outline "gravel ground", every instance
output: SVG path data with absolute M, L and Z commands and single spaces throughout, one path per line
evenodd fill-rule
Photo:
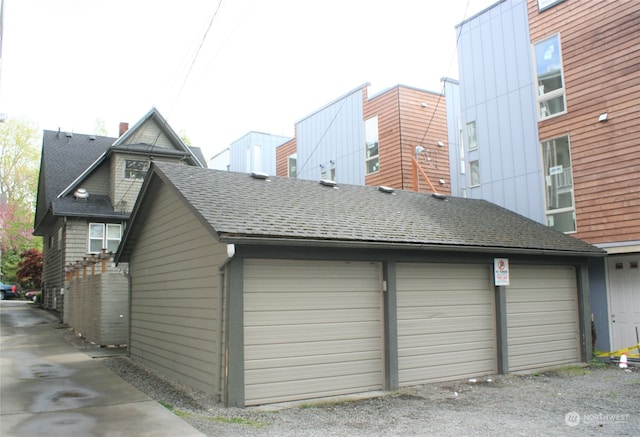
M 207 436 L 503 436 L 640 436 L 640 368 L 634 367 L 624 370 L 612 365 L 585 368 L 570 366 L 532 375 L 498 375 L 404 388 L 396 392 L 368 399 L 310 402 L 288 407 L 225 408 L 209 395 L 185 386 L 166 376 L 131 360 L 125 356 L 98 358 L 106 366 L 146 394 L 164 405 Z M 95 347 L 70 334 L 66 337 L 79 348 L 88 351 Z

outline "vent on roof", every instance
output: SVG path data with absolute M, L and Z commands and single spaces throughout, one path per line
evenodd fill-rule
M 71 138 L 73 136 L 72 132 L 66 132 L 65 134 L 67 138 Z
M 332 187 L 336 187 L 337 183 L 337 182 L 332 180 L 326 179 L 321 179 L 320 182 L 321 185 Z
M 267 173 L 254 171 L 254 172 L 251 173 L 251 177 L 255 178 L 253 179 L 268 180 L 269 176 Z
M 74 193 L 74 197 L 76 201 L 85 201 L 87 200 L 89 196 L 89 192 L 84 188 L 78 188 Z
M 94 135 L 90 135 L 89 137 L 89 141 L 90 140 L 92 141 L 96 139 L 96 136 Z
M 441 200 L 445 200 L 447 199 L 446 195 L 441 194 L 437 193 L 432 193 L 431 196 L 437 199 Z
M 384 193 L 393 194 L 395 194 L 395 190 L 393 188 L 385 186 L 380 186 L 379 185 L 378 190 Z

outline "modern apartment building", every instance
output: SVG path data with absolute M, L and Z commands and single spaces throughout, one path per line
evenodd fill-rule
M 399 84 L 372 97 L 367 96 L 369 84 L 363 84 L 338 98 L 295 123 L 295 137 L 276 149 L 276 175 L 313 180 L 327 179 L 343 184 L 386 186 L 397 189 L 450 193 L 446 119 L 446 104 L 444 95 Z
M 602 261 L 591 262 L 589 270 L 591 305 L 599 350 L 609 351 L 635 344 L 640 326 L 640 95 L 640 2 L 633 0 L 606 1 L 588 0 L 502 0 L 458 25 L 459 82 L 445 81 L 449 135 L 452 194 L 488 200 L 604 249 L 609 253 Z

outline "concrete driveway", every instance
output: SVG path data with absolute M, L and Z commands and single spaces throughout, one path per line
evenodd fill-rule
M 63 327 L 55 317 L 25 301 L 5 301 L 0 302 L 0 433 L 3 437 L 44 435 L 51 436 L 146 436 L 177 435 L 183 437 L 203 435 L 164 407 L 124 381 L 98 361 L 92 359 L 66 342 L 58 329 Z

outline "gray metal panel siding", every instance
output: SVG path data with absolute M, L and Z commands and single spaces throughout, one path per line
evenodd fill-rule
M 276 148 L 291 139 L 287 137 L 256 132 L 250 132 L 230 145 L 229 154 L 229 170 L 237 172 L 248 172 L 257 171 L 266 173 L 272 175 L 276 175 Z M 260 159 L 255 162 L 247 162 L 253 152 L 247 153 L 247 149 L 255 146 L 260 146 Z
M 460 132 L 461 128 L 460 89 L 459 84 L 449 81 L 445 81 L 444 86 L 444 93 L 446 97 L 447 135 L 448 139 L 450 179 L 451 185 L 451 193 L 455 196 L 462 196 L 461 189 L 466 186 L 465 181 L 466 175 L 462 173 L 462 166 L 465 164 L 461 162 L 460 149 Z
M 298 179 L 319 180 L 321 174 L 320 165 L 325 166 L 328 178 L 331 161 L 335 161 L 336 171 L 336 180 L 341 183 L 359 185 L 364 185 L 365 175 L 364 130 L 362 92 L 355 92 L 331 104 L 301 121 L 296 124 Z
M 469 197 L 486 199 L 542 223 L 545 219 L 541 155 L 538 137 L 532 60 L 528 31 L 527 4 L 525 0 L 516 0 L 497 4 L 491 9 L 462 25 L 458 47 L 460 75 L 460 93 L 462 124 L 476 120 L 478 140 L 478 151 L 465 151 L 467 165 L 470 160 L 479 159 L 480 165 L 481 186 L 471 188 L 469 182 L 469 171 L 465 177 L 452 174 L 452 183 L 459 184 L 453 193 L 459 194 L 464 187 Z M 459 162 L 459 149 L 452 149 L 452 162 Z M 455 119 L 453 114 L 448 117 L 449 123 Z M 523 191 L 527 193 L 526 200 L 522 196 Z
M 606 259 L 589 259 L 589 274 L 590 304 L 591 310 L 593 314 L 596 339 L 595 345 L 597 350 L 604 351 L 612 351 L 609 335 L 609 306 L 608 297 L 606 291 Z
M 130 351 L 133 358 L 176 378 L 181 382 L 195 386 L 211 394 L 218 395 L 220 388 L 220 366 L 219 343 L 221 335 L 219 331 L 218 310 L 220 303 L 220 275 L 219 268 L 227 258 L 226 245 L 217 243 L 213 237 L 202 225 L 171 189 L 162 184 L 144 226 L 130 260 L 131 282 L 131 330 Z

